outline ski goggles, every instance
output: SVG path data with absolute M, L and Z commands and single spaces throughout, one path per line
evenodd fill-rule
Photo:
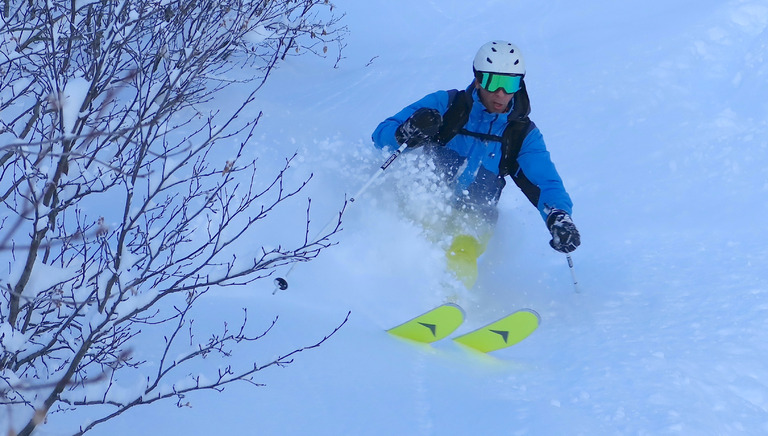
M 524 75 L 510 75 L 486 72 L 478 72 L 480 84 L 482 88 L 490 92 L 495 92 L 499 89 L 503 89 L 507 94 L 512 94 L 518 91 L 521 87 L 521 82 Z

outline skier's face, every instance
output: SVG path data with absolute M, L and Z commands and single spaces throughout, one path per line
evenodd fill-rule
M 506 111 L 515 93 L 507 93 L 502 87 L 493 92 L 488 91 L 480 86 L 479 82 L 475 79 L 475 86 L 478 90 L 480 99 L 487 110 L 492 113 L 502 113 Z

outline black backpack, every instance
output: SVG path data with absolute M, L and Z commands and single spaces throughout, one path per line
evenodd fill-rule
M 528 117 L 530 110 L 530 103 L 524 81 L 522 81 L 520 90 L 514 95 L 514 108 L 507 118 L 508 125 L 500 136 L 468 131 L 464 127 L 468 120 L 473 102 L 471 89 L 473 85 L 462 91 L 454 90 L 449 90 L 449 107 L 443 115 L 443 123 L 435 138 L 438 144 L 445 145 L 458 134 L 475 137 L 483 140 L 501 142 L 502 146 L 502 154 L 499 166 L 499 175 L 503 182 L 505 176 L 509 175 L 533 205 L 537 207 L 540 194 L 540 188 L 531 182 L 519 167 L 517 160 L 523 142 L 526 136 L 536 125 Z

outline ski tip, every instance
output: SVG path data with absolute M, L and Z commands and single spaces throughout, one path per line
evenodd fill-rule
M 530 313 L 536 317 L 538 324 L 541 324 L 542 319 L 539 313 L 532 309 L 527 308 L 525 309 L 521 309 L 517 312 L 526 312 Z
M 455 342 L 474 349 L 484 353 L 498 350 L 509 347 L 518 343 L 525 339 L 539 327 L 541 318 L 537 312 L 531 309 L 520 309 L 502 318 L 459 336 L 454 338 Z
M 463 323 L 464 317 L 464 312 L 459 305 L 450 303 L 446 303 L 428 311 L 406 322 L 386 331 L 393 335 L 423 343 L 430 343 L 445 338 L 459 327 Z
M 458 310 L 460 313 L 462 317 L 462 319 L 466 317 L 466 313 L 462 307 L 455 303 L 446 303 L 442 306 L 452 307 Z

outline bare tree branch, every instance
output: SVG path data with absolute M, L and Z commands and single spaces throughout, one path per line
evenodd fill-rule
M 251 376 L 265 368 L 289 364 L 297 353 L 319 346 L 328 339 L 288 352 L 269 363 L 229 364 L 211 376 L 173 383 L 179 372 L 211 355 L 231 360 L 238 348 L 268 334 L 276 321 L 258 335 L 249 335 L 247 311 L 237 330 L 225 319 L 222 332 L 195 331 L 194 304 L 209 291 L 251 283 L 270 275 L 275 267 L 313 258 L 330 245 L 339 226 L 312 240 L 309 236 L 309 206 L 302 237 L 294 244 L 258 247 L 254 236 L 267 219 L 292 201 L 311 179 L 288 183 L 293 157 L 264 174 L 244 151 L 253 138 L 262 114 L 253 109 L 257 94 L 283 58 L 310 53 L 340 61 L 346 28 L 328 0 L 87 0 L 4 0 L 0 12 L 0 200 L 4 212 L 0 225 L 0 343 L 0 412 L 25 417 L 18 435 L 29 435 L 52 410 L 71 413 L 96 404 L 115 407 L 76 434 L 81 434 L 138 405 L 175 397 L 180 403 L 187 392 L 219 389 L 238 380 L 260 386 Z M 128 374 L 145 374 L 148 384 L 132 398 L 117 400 L 114 393 Z M 159 367 L 151 369 L 131 352 L 146 335 L 155 335 L 156 352 Z M 229 99 L 217 109 L 210 109 L 220 98 Z

